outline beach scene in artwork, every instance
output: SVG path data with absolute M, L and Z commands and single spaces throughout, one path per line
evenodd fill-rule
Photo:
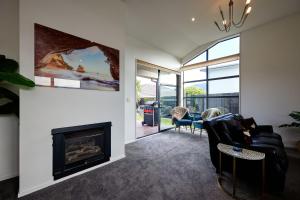
M 80 80 L 80 88 L 90 89 L 111 90 L 115 90 L 116 87 L 118 87 L 119 81 L 114 79 L 111 74 L 110 70 L 110 66 L 107 60 L 107 58 L 99 48 L 94 46 L 88 48 L 76 50 L 69 52 L 56 52 L 47 54 L 40 62 L 40 67 L 36 68 L 36 76 L 49 77 L 62 79 L 75 80 Z
M 119 91 L 119 51 L 115 49 L 111 48 L 92 42 L 46 27 L 40 25 L 36 25 L 35 62 L 35 80 L 38 85 L 58 87 L 65 87 L 100 90 L 113 91 Z

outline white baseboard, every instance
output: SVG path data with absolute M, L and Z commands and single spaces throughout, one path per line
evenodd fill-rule
M 2 181 L 13 178 L 18 176 L 18 172 L 14 172 L 16 173 L 7 174 L 3 175 L 5 174 L 1 174 L 0 177 L 0 181 Z
M 104 166 L 121 159 L 126 157 L 124 156 L 126 155 L 122 155 L 118 157 L 111 158 L 109 162 L 106 162 L 102 164 L 86 169 L 71 175 L 65 177 L 55 181 L 54 180 L 50 180 L 37 186 L 35 186 L 31 188 L 26 189 L 22 191 L 19 191 L 18 195 L 18 199 L 19 198 L 37 191 L 55 184 L 62 182 L 66 180 L 74 177 L 85 173 L 96 169 Z

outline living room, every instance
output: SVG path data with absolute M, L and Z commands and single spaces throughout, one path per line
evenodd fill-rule
M 179 78 L 177 82 L 176 106 L 187 107 L 184 91 L 184 75 L 186 71 L 210 66 L 238 60 L 238 76 L 228 78 L 238 78 L 238 111 L 245 119 L 253 117 L 258 125 L 273 125 L 272 133 L 282 140 L 281 149 L 286 152 L 289 165 L 282 173 L 285 177 L 283 190 L 277 193 L 269 189 L 269 154 L 262 150 L 266 155 L 266 190 L 264 196 L 268 199 L 299 199 L 299 152 L 296 145 L 300 138 L 299 127 L 278 127 L 283 124 L 290 124 L 295 121 L 288 115 L 294 111 L 300 111 L 299 75 L 300 13 L 300 4 L 299 0 L 234 1 L 234 20 L 247 15 L 244 24 L 220 32 L 229 21 L 228 12 L 229 0 L 204 1 L 200 0 L 177 1 L 101 0 L 54 0 L 50 1 L 30 0 L 0 0 L 1 27 L 0 42 L 1 65 L 3 60 L 11 59 L 19 63 L 19 69 L 13 74 L 22 74 L 28 87 L 20 86 L 0 70 L 1 87 L 14 92 L 17 97 L 10 115 L 7 110 L 1 111 L 0 122 L 0 199 L 201 199 L 232 199 L 231 194 L 224 193 L 218 181 L 218 169 L 211 159 L 209 131 L 191 133 L 190 127 L 182 128 L 180 133 L 172 129 L 149 136 L 137 140 L 136 133 L 136 80 L 138 64 L 163 72 L 176 72 Z M 65 163 L 58 154 L 65 151 L 59 144 L 63 139 L 66 145 L 76 140 L 65 135 L 76 130 L 78 134 L 87 129 L 89 136 L 100 142 L 99 148 L 92 149 L 95 155 L 102 150 L 105 156 L 92 163 L 84 161 L 74 169 L 71 153 L 69 158 L 72 165 Z M 216 45 L 237 37 L 239 41 L 239 52 L 217 59 L 208 59 L 189 65 L 187 63 Z M 236 197 L 244 196 L 248 199 L 260 198 L 261 177 L 248 186 L 247 178 L 241 177 L 237 174 L 238 179 Z M 66 73 L 56 77 L 48 74 L 57 72 L 59 67 L 53 67 L 53 58 L 57 66 L 61 64 L 61 58 L 69 62 L 68 73 L 77 74 L 81 81 L 71 79 L 61 80 Z M 101 72 L 105 80 L 95 80 L 84 75 L 89 66 L 95 74 L 93 63 L 100 61 L 104 64 Z M 234 185 L 231 181 L 224 181 L 224 188 L 231 191 Z M 203 110 L 194 110 L 199 113 L 211 107 L 208 102 Z M 222 20 L 219 6 L 228 21 Z M 101 134 L 93 133 L 93 129 L 101 129 Z M 257 174 L 261 174 L 260 164 L 257 165 Z M 237 170 L 242 170 L 241 166 L 237 161 Z M 224 175 L 233 175 L 229 169 Z M 207 85 L 213 80 L 206 78 Z M 213 98 L 207 94 L 203 99 Z M 1 89 L 1 98 L 6 94 Z M 253 10 L 247 11 L 250 5 Z M 48 68 L 41 65 L 46 63 Z M 215 19 L 219 25 L 214 24 Z

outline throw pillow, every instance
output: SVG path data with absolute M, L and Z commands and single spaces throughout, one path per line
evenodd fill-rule
M 252 118 L 247 118 L 249 119 L 244 119 L 241 121 L 242 125 L 246 131 L 249 131 L 250 135 L 254 135 L 257 134 L 256 127 L 257 129 L 257 125 L 254 119 Z

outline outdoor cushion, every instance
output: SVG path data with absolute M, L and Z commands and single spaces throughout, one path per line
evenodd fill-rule
M 188 126 L 192 125 L 192 120 L 186 119 L 180 119 L 182 120 L 175 121 L 175 124 L 178 126 Z

